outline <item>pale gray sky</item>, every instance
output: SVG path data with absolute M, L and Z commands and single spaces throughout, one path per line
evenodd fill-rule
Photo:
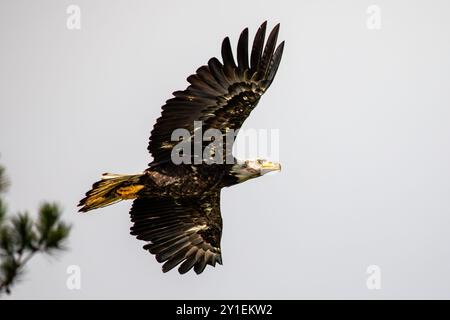
M 182 298 L 450 298 L 450 73 L 450 5 L 448 1 L 315 1 L 204 1 L 1 1 L 0 6 L 0 163 L 5 166 L 13 185 L 6 197 L 11 212 L 29 210 L 34 213 L 42 200 L 58 201 L 64 208 L 64 218 L 74 224 L 67 252 L 54 259 L 38 257 L 31 261 L 23 281 L 13 288 L 12 299 L 35 298 L 136 298 L 141 299 Z M 222 244 L 224 265 L 208 269 L 200 276 L 190 273 L 181 277 L 176 271 L 164 275 L 154 257 L 142 249 L 144 243 L 129 235 L 129 201 L 84 215 L 76 214 L 76 203 L 102 172 L 134 173 L 143 170 L 151 159 L 146 149 L 149 132 L 170 92 L 186 88 L 186 77 L 219 52 L 222 39 L 228 34 L 235 46 L 241 30 L 248 25 L 251 36 L 263 20 L 269 20 L 269 27 L 281 22 L 280 40 L 286 40 L 284 57 L 274 83 L 243 128 L 279 129 L 282 172 L 224 190 L 222 198 L 224 229 Z M 66 29 L 67 8 L 71 3 L 81 7 L 81 30 Z M 81 290 L 68 290 L 66 269 L 70 264 L 81 267 Z M 366 268 L 372 264 L 381 267 L 381 290 L 368 290 Z M 367 8 L 375 3 L 381 10 L 381 30 L 369 30 Z

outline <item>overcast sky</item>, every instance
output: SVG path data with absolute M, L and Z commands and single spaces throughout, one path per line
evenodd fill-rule
M 11 213 L 27 210 L 34 214 L 41 201 L 58 201 L 64 209 L 64 219 L 74 224 L 69 243 L 70 250 L 54 258 L 35 257 L 29 264 L 21 283 L 16 285 L 10 298 L 86 298 L 191 299 L 200 298 L 450 298 L 450 26 L 448 1 L 315 1 L 90 1 L 1 1 L 0 11 L 0 163 L 5 166 L 12 185 L 5 197 Z M 138 173 L 152 160 L 146 150 L 149 133 L 170 93 L 187 87 L 186 77 L 214 56 L 219 56 L 221 40 L 228 34 L 235 48 L 240 31 L 248 25 L 251 39 L 262 21 L 267 20 L 270 27 L 281 22 L 280 40 L 287 40 L 283 58 L 275 81 L 243 128 L 279 130 L 282 172 L 224 190 L 221 203 L 224 225 L 222 244 L 224 265 L 206 269 L 200 277 L 192 272 L 181 277 L 175 270 L 164 275 L 156 261 L 129 232 L 129 201 L 86 214 L 77 214 L 76 204 L 102 172 Z M 68 30 L 66 9 L 73 3 L 81 9 L 81 30 Z M 67 289 L 67 268 L 73 264 L 81 269 L 81 290 Z M 381 273 L 381 290 L 369 290 L 367 268 L 374 264 Z

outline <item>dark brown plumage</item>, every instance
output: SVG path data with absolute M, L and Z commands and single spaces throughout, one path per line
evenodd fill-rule
M 135 199 L 130 212 L 132 222 L 131 233 L 139 239 L 147 242 L 144 248 L 156 256 L 157 261 L 163 263 L 163 271 L 166 272 L 179 265 L 179 273 L 185 273 L 193 268 L 196 273 L 201 273 L 207 265 L 222 264 L 220 244 L 222 231 L 222 219 L 220 209 L 220 195 L 221 189 L 262 175 L 269 171 L 280 170 L 279 164 L 263 160 L 249 161 L 238 161 L 225 152 L 221 155 L 224 160 L 232 157 L 234 163 L 204 164 L 205 159 L 200 163 L 175 165 L 171 158 L 172 150 L 179 142 L 170 140 L 174 129 L 187 129 L 191 137 L 194 135 L 194 121 L 202 121 L 202 130 L 217 129 L 224 135 L 231 130 L 238 130 L 271 84 L 277 71 L 284 48 L 284 41 L 276 47 L 279 25 L 275 26 L 264 44 L 267 24 L 265 21 L 258 30 L 255 36 L 250 56 L 248 52 L 248 29 L 244 29 L 239 38 L 237 49 L 237 64 L 234 59 L 229 38 L 223 40 L 221 52 L 222 62 L 213 57 L 186 80 L 191 84 L 184 90 L 175 92 L 162 108 L 162 113 L 152 130 L 148 149 L 154 158 L 148 169 L 137 175 L 120 175 L 106 174 L 93 187 L 80 202 L 80 211 L 84 212 L 111 204 L 124 199 Z M 204 149 L 204 144 L 202 148 L 210 158 L 215 150 Z
M 260 98 L 270 86 L 274 78 L 280 62 L 284 47 L 284 41 L 275 49 L 279 28 L 278 24 L 270 34 L 264 50 L 264 37 L 267 25 L 265 21 L 258 30 L 256 34 L 252 52 L 252 64 L 250 69 L 248 53 L 248 28 L 244 29 L 239 38 L 237 51 L 238 65 L 235 64 L 229 38 L 225 38 L 222 43 L 222 54 L 223 64 L 216 58 L 211 58 L 208 64 L 197 69 L 196 73 L 186 78 L 190 85 L 183 91 L 174 91 L 174 98 L 169 99 L 163 107 L 161 116 L 157 121 L 151 133 L 148 149 L 152 155 L 156 163 L 170 160 L 171 148 L 165 147 L 170 145 L 174 146 L 177 142 L 171 141 L 171 134 L 175 128 L 183 128 L 189 130 L 192 134 L 194 121 L 204 121 L 203 129 L 217 129 L 225 133 L 228 129 L 238 130 L 250 113 L 256 106 Z

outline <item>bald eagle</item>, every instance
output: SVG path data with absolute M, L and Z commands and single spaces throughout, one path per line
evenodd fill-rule
M 131 234 L 146 242 L 143 248 L 155 255 L 158 262 L 163 263 L 162 270 L 166 272 L 179 265 L 178 271 L 183 274 L 192 269 L 198 274 L 202 273 L 207 265 L 222 264 L 221 246 L 222 220 L 220 209 L 220 197 L 221 189 L 261 176 L 268 172 L 281 170 L 281 164 L 264 160 L 238 160 L 233 157 L 229 148 L 224 152 L 218 153 L 216 149 L 207 150 L 205 144 L 201 144 L 201 160 L 199 164 L 198 153 L 191 158 L 198 157 L 192 162 L 173 163 L 173 155 L 177 141 L 173 141 L 172 134 L 176 129 L 185 129 L 192 138 L 196 130 L 193 121 L 201 121 L 201 129 L 215 129 L 225 136 L 230 130 L 238 130 L 254 108 L 273 81 L 283 53 L 284 41 L 276 47 L 279 30 L 279 24 L 275 26 L 266 39 L 266 21 L 257 29 L 249 58 L 248 41 L 248 28 L 244 29 L 240 35 L 237 47 L 237 63 L 234 59 L 229 38 L 223 40 L 221 50 L 222 62 L 213 57 L 186 80 L 191 84 L 183 91 L 175 91 L 172 98 L 167 101 L 151 133 L 148 149 L 154 159 L 142 174 L 126 175 L 105 173 L 80 202 L 80 212 L 101 208 L 126 199 L 134 199 L 130 213 L 132 223 Z M 213 152 L 215 158 L 232 159 L 231 161 L 206 162 L 204 157 L 212 156 Z

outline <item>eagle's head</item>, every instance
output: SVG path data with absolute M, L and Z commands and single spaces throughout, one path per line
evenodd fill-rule
M 247 180 L 261 176 L 267 173 L 272 172 L 280 171 L 281 167 L 280 163 L 270 161 L 262 159 L 258 159 L 256 160 L 251 160 L 239 161 L 233 166 L 231 171 L 232 175 L 236 177 L 239 183 Z

